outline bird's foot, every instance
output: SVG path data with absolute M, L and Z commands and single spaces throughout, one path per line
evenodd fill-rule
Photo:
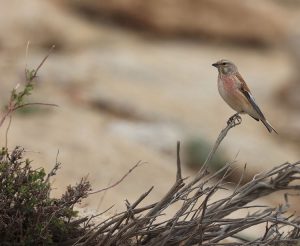
M 240 117 L 239 113 L 237 113 L 233 115 L 228 119 L 227 124 L 227 125 L 231 125 L 232 124 L 233 126 L 241 124 L 242 120 L 241 115 Z

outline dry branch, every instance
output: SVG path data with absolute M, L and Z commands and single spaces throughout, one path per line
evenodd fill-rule
M 254 179 L 244 185 L 240 186 L 244 173 L 232 193 L 219 200 L 214 199 L 216 194 L 227 188 L 223 181 L 226 176 L 230 174 L 230 163 L 217 173 L 223 173 L 222 179 L 216 180 L 217 174 L 209 174 L 206 167 L 220 144 L 230 129 L 241 123 L 241 117 L 236 114 L 229 119 L 226 126 L 221 132 L 215 144 L 202 167 L 191 181 L 185 184 L 181 174 L 180 149 L 179 141 L 177 145 L 177 168 L 176 179 L 173 185 L 161 200 L 143 207 L 137 207 L 144 198 L 151 192 L 152 188 L 145 193 L 135 202 L 131 205 L 127 203 L 127 211 L 117 214 L 97 225 L 97 230 L 92 231 L 80 240 L 80 245 L 88 245 L 91 240 L 99 239 L 98 245 L 204 245 L 277 245 L 282 244 L 293 245 L 300 237 L 300 220 L 287 212 L 287 205 L 273 208 L 257 205 L 247 205 L 252 201 L 280 190 L 300 190 L 300 185 L 296 183 L 300 178 L 300 162 L 292 163 L 285 163 L 269 171 L 259 175 Z M 239 233 L 260 224 L 266 224 L 266 229 L 262 234 L 251 240 L 242 237 Z M 164 214 L 169 213 L 168 208 L 175 204 L 180 205 L 178 210 L 168 219 L 164 219 Z M 230 215 L 236 211 L 251 209 L 247 216 L 234 218 Z M 247 171 L 245 167 L 243 172 Z

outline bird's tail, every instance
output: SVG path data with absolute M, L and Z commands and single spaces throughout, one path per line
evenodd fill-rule
M 278 134 L 278 133 L 266 119 L 261 119 L 262 122 L 270 133 L 273 131 L 277 134 Z

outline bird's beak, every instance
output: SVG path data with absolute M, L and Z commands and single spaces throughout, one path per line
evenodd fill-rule
M 218 67 L 218 63 L 214 63 L 211 65 L 217 68 Z

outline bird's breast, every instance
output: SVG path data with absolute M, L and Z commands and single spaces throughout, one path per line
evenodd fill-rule
M 234 94 L 237 88 L 237 84 L 234 78 L 227 76 L 229 77 L 219 77 L 218 80 L 218 86 L 219 92 L 223 98 L 226 97 L 230 96 Z
M 224 76 L 220 77 L 218 81 L 219 81 L 219 86 L 223 87 L 226 91 L 231 91 L 237 89 L 238 84 L 235 77 L 231 76 Z
M 221 96 L 228 105 L 232 108 L 238 112 L 239 112 L 243 111 L 241 101 L 241 94 L 238 89 L 238 84 L 234 77 L 228 76 L 225 78 L 219 77 L 218 80 L 218 89 Z

